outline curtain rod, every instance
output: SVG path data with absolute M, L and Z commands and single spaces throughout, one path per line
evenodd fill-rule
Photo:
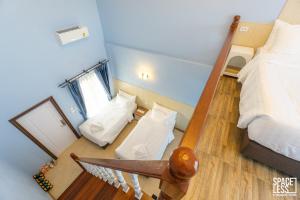
M 99 62 L 95 65 L 85 70 L 84 70 L 80 73 L 73 77 L 69 79 L 67 79 L 62 83 L 57 86 L 63 88 L 66 86 L 71 82 L 77 79 L 78 79 L 83 76 L 87 74 L 97 68 L 100 67 L 109 62 L 110 61 L 106 59 L 104 60 L 103 60 Z

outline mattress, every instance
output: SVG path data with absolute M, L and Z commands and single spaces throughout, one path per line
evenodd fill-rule
M 140 119 L 138 123 L 128 136 L 122 143 L 115 151 L 118 158 L 126 160 L 161 160 L 164 153 L 169 143 L 171 143 L 174 138 L 173 129 L 174 127 L 167 126 L 163 122 L 152 119 L 150 116 L 151 111 L 148 111 L 146 115 Z
M 136 104 L 134 103 L 127 107 L 121 106 L 116 104 L 115 100 L 112 100 L 107 107 L 105 107 L 101 113 L 90 119 L 89 119 L 79 126 L 79 129 L 82 135 L 91 141 L 99 145 L 100 146 L 104 146 L 113 142 L 122 130 L 127 124 L 129 122 L 133 119 L 133 114 L 136 109 Z M 90 126 L 94 121 L 99 122 L 103 125 L 103 130 L 95 132 L 90 131 Z
M 244 67 L 238 75 L 239 80 L 242 84 L 242 88 L 240 98 L 240 115 L 238 127 L 243 128 L 248 128 L 248 134 L 250 139 L 276 152 L 300 162 L 300 95 L 299 91 L 300 85 L 300 59 L 297 57 L 291 57 L 287 55 L 274 54 L 263 51 L 259 54 L 248 64 Z
M 287 125 L 278 121 L 267 116 L 263 116 L 258 118 L 257 118 L 250 123 L 248 127 L 248 137 L 252 140 L 270 149 L 287 157 L 291 158 L 295 160 L 300 161 L 300 128 Z

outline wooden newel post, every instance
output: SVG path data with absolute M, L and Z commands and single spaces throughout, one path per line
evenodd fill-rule
M 230 28 L 230 31 L 235 31 L 239 24 L 240 18 L 240 17 L 241 16 L 238 15 L 234 16 L 234 18 Z
M 78 156 L 73 153 L 71 153 L 70 156 L 74 161 L 77 161 L 78 160 Z
M 70 156 L 82 169 L 86 171 L 86 170 L 78 160 L 79 160 L 79 157 L 73 153 L 71 153 Z
M 173 153 L 169 160 L 169 166 L 165 169 L 160 185 L 161 192 L 158 200 L 177 200 L 182 198 L 186 194 L 189 184 L 190 179 L 197 173 L 199 164 L 193 150 L 189 148 L 185 147 L 178 147 Z

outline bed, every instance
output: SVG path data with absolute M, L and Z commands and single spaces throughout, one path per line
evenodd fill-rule
M 242 154 L 271 166 L 290 175 L 300 177 L 300 94 L 299 90 L 300 86 L 300 25 L 291 25 L 281 21 L 277 20 L 270 36 L 265 46 L 261 48 L 255 57 L 242 69 L 238 75 L 238 81 L 242 83 L 240 99 L 240 117 L 238 123 L 238 127 L 246 130 L 244 136 L 242 148 Z
M 165 151 L 167 147 L 174 139 L 174 135 L 173 130 L 175 125 L 176 119 L 176 112 L 170 110 L 160 106 L 158 104 L 154 104 L 153 109 L 147 112 L 138 122 L 136 126 L 122 143 L 115 151 L 118 158 L 126 160 L 161 160 Z
M 102 147 L 112 143 L 116 138 L 122 130 L 133 118 L 133 114 L 137 106 L 135 102 L 135 97 L 127 94 L 121 91 L 120 91 L 116 98 L 110 101 L 108 105 L 103 108 L 102 112 L 95 116 L 89 119 L 79 126 L 79 131 L 80 129 L 81 134 L 89 140 L 97 144 Z

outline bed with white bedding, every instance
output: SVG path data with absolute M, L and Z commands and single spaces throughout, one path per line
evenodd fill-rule
M 108 105 L 103 108 L 102 112 L 95 116 L 89 119 L 79 126 L 79 129 L 82 135 L 91 141 L 97 144 L 102 147 L 112 143 L 127 124 L 128 122 L 132 121 L 134 112 L 137 106 L 135 102 L 135 98 L 131 100 L 128 100 L 121 95 L 118 94 L 116 98 L 110 101 Z
M 299 161 L 300 161 L 300 94 L 299 90 L 300 86 L 300 61 L 292 60 L 288 59 L 284 56 L 265 52 L 256 56 L 251 63 L 244 68 L 239 75 L 239 81 L 243 84 L 240 97 L 240 118 L 238 123 L 238 127 L 243 128 L 248 128 L 248 132 L 249 138 L 271 149 L 276 152 Z
M 238 81 L 242 83 L 242 87 L 240 95 L 240 117 L 238 123 L 238 128 L 247 129 L 248 134 L 247 145 L 242 146 L 242 150 L 248 148 L 248 156 L 265 163 L 289 174 L 300 177 L 300 93 L 300 25 L 290 25 L 284 22 L 277 20 L 268 41 L 265 46 L 260 49 L 259 53 L 242 69 L 238 75 Z M 250 144 L 252 140 L 254 143 Z
M 173 129 L 175 125 L 176 119 L 176 112 L 172 111 L 171 110 L 172 114 L 167 117 L 162 116 L 162 114 L 154 107 L 161 107 L 156 104 L 151 111 L 148 111 L 146 115 L 139 120 L 136 126 L 122 143 L 115 151 L 118 158 L 126 160 L 161 160 L 166 149 L 168 145 L 173 141 L 174 137 Z

